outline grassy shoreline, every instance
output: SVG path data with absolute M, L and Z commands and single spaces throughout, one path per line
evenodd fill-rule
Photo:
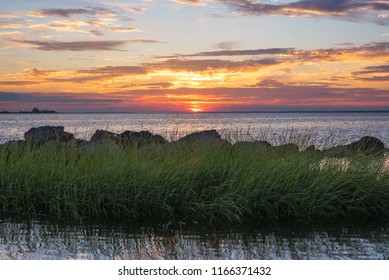
M 116 150 L 105 150 L 98 153 L 88 152 L 81 155 L 76 148 L 61 150 L 51 147 L 36 149 L 23 148 L 0 154 L 0 210 L 18 215 L 41 214 L 54 218 L 76 220 L 110 219 L 116 221 L 135 222 L 151 220 L 178 221 L 196 221 L 240 223 L 270 220 L 278 221 L 297 220 L 302 222 L 346 220 L 389 218 L 389 171 L 383 167 L 384 157 L 352 156 L 345 163 L 338 160 L 324 160 L 313 153 L 296 153 L 265 149 L 235 149 L 231 146 L 209 144 L 189 147 L 166 144 Z

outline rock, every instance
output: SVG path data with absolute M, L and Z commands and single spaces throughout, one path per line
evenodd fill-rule
M 53 141 L 49 141 L 40 146 L 40 149 L 53 149 L 57 151 L 71 151 L 86 145 L 91 142 L 88 141 L 79 139 L 72 139 L 72 140 L 65 142 L 60 142 L 60 143 Z
M 344 157 L 357 154 L 372 155 L 383 154 L 385 149 L 384 143 L 377 138 L 369 136 L 365 136 L 359 140 L 347 145 L 338 146 L 323 150 L 324 155 L 328 157 Z
M 253 142 L 245 141 L 240 141 L 242 142 L 237 142 L 233 144 L 233 149 L 237 151 L 245 150 L 254 151 L 258 151 L 265 150 L 271 147 L 271 145 L 269 142 L 265 141 L 251 141 Z
M 12 140 L 0 145 L 0 152 L 7 151 L 9 151 L 19 149 L 24 147 L 25 145 L 25 141 L 21 140 Z
M 177 140 L 178 141 L 171 142 L 169 146 L 174 149 L 181 149 L 194 151 L 211 152 L 220 149 L 226 150 L 230 151 L 232 148 L 232 144 L 226 140 L 221 138 L 220 134 L 215 130 L 208 130 L 206 131 L 194 132 L 183 137 Z
M 171 143 L 172 147 L 183 149 L 188 149 L 194 151 L 200 151 L 209 152 L 216 149 L 221 149 L 219 148 L 230 150 L 232 146 L 232 144 L 226 140 L 221 138 L 220 134 L 215 130 L 207 130 L 205 131 L 195 132 L 187 135 Z
M 165 144 L 169 142 L 165 139 L 165 138 L 160 135 L 155 134 L 155 135 L 148 131 L 132 132 L 134 131 L 124 131 L 124 132 L 118 135 L 119 141 L 121 145 L 126 146 L 131 146 L 140 147 L 147 144 Z
M 69 142 L 69 144 L 68 142 L 69 146 L 78 148 L 79 147 L 85 146 L 86 145 L 90 143 L 89 141 L 81 139 L 74 139 L 74 140 Z
M 90 140 L 90 142 L 94 142 L 99 141 L 105 139 L 110 139 L 114 141 L 116 143 L 119 141 L 118 134 L 109 131 L 103 130 L 101 130 L 97 129 L 95 133 L 92 136 Z
M 383 153 L 385 146 L 383 142 L 377 138 L 376 137 L 368 136 L 364 136 L 359 140 L 348 145 L 347 145 L 352 153 L 362 153 L 366 155 L 372 155 L 376 154 Z
M 75 139 L 73 134 L 64 131 L 64 127 L 62 126 L 41 126 L 43 127 L 32 128 L 23 134 L 26 141 L 27 142 L 33 144 L 31 145 L 36 145 L 40 146 L 49 141 L 54 141 L 58 143 L 62 142 L 66 142 Z
M 283 153 L 297 153 L 299 152 L 299 148 L 296 144 L 292 143 L 288 143 L 290 144 L 286 144 L 273 147 L 272 149 L 276 151 L 276 152 Z
M 219 133 L 215 130 L 207 130 L 205 131 L 195 132 L 187 135 L 174 142 L 179 143 L 192 144 L 196 143 L 197 144 L 217 140 L 221 140 L 221 137 Z
M 323 156 L 323 152 L 318 149 L 315 149 L 317 148 L 313 145 L 311 145 L 308 147 L 303 151 L 302 152 L 303 154 L 311 156 L 316 156 L 321 157 Z
M 311 145 L 305 149 L 304 152 L 311 153 L 316 151 L 316 149 L 314 145 Z
M 345 157 L 349 155 L 350 154 L 350 150 L 348 146 L 347 145 L 345 146 L 339 145 L 341 146 L 337 146 L 333 147 L 323 150 L 323 155 L 327 157 Z
M 104 152 L 116 152 L 120 150 L 120 147 L 111 139 L 101 139 L 82 146 L 76 149 L 80 152 L 83 153 L 94 153 L 96 154 Z

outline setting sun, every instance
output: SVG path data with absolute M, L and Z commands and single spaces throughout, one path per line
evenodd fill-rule
M 202 112 L 203 110 L 199 107 L 193 107 L 189 108 L 191 112 Z

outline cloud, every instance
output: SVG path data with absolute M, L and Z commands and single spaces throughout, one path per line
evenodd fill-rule
M 0 31 L 0 36 L 4 36 L 15 35 L 19 35 L 23 34 L 19 31 Z
M 50 70 L 44 70 L 35 68 L 29 69 L 24 70 L 23 75 L 27 81 L 11 81 L 1 82 L 0 80 L 0 85 L 23 85 L 42 83 L 48 83 L 52 82 L 57 83 L 82 83 L 92 81 L 100 81 L 122 76 L 128 76 L 145 75 L 149 72 L 145 67 L 139 66 L 104 66 L 106 67 L 101 67 L 86 69 L 82 69 L 70 71 Z M 28 82 L 29 80 L 34 82 Z
M 310 50 L 291 48 L 244 49 L 238 50 L 227 50 L 207 51 L 188 54 L 179 54 L 168 56 L 156 57 L 162 61 L 143 65 L 153 70 L 166 70 L 195 72 L 220 70 L 243 71 L 257 70 L 266 66 L 271 66 L 279 64 L 292 65 L 300 65 L 325 62 L 329 63 L 336 62 L 340 63 L 349 59 L 354 60 L 358 58 L 362 61 L 369 59 L 375 59 L 380 58 L 385 59 L 389 58 L 389 42 L 371 42 L 371 43 L 359 46 L 349 45 L 342 48 L 316 49 Z M 248 57 L 248 59 L 242 60 L 236 58 L 241 57 Z M 198 58 L 208 58 L 206 59 L 196 59 Z M 231 59 L 233 56 L 236 60 Z
M 83 8 L 53 9 L 41 9 L 32 11 L 29 15 L 31 16 L 42 17 L 51 16 L 68 18 L 73 16 L 76 15 L 85 15 L 83 14 L 90 15 L 116 15 L 116 13 L 111 10 L 105 8 L 99 7 L 94 7 L 90 8 Z
M 102 21 L 94 20 L 79 20 L 81 19 L 73 20 L 66 19 L 64 20 L 57 20 L 45 23 L 27 24 L 23 27 L 33 30 L 33 32 L 38 33 L 49 31 L 70 32 L 74 32 L 89 33 L 93 35 L 98 36 L 104 35 L 104 32 L 124 33 L 137 32 L 142 32 L 135 28 L 130 27 L 114 26 L 110 26 L 106 23 Z
M 238 61 L 229 60 L 209 59 L 202 60 L 182 59 L 170 59 L 163 61 L 155 63 L 148 63 L 143 65 L 152 70 L 162 70 L 183 71 L 196 72 L 207 71 L 222 70 L 220 69 L 235 70 L 244 69 L 256 67 L 257 68 L 279 64 L 280 61 L 270 58 L 263 59 L 257 59 Z
M 105 67 L 101 67 L 90 69 L 84 70 L 80 70 L 76 71 L 79 73 L 88 74 L 123 74 L 127 75 L 132 74 L 147 74 L 148 72 L 146 68 L 141 66 L 106 66 Z
M 40 82 L 32 81 L 0 81 L 0 86 L 21 86 L 37 84 Z
M 353 72 L 352 74 L 354 75 L 357 80 L 360 80 L 372 82 L 388 82 L 389 80 L 389 66 L 387 65 L 379 65 L 375 66 L 369 66 L 365 67 L 362 71 Z
M 157 83 L 149 83 L 144 85 L 151 89 L 157 89 L 168 88 L 173 86 L 173 84 L 169 82 L 161 82 Z
M 359 47 L 352 48 L 350 49 L 355 51 L 355 52 L 368 57 L 373 57 L 388 56 L 389 54 L 389 42 L 371 42 L 373 43 L 366 44 Z
M 48 102 L 52 104 L 58 104 L 62 105 L 67 104 L 78 104 L 83 103 L 81 104 L 98 103 L 116 103 L 121 101 L 120 99 L 108 98 L 96 98 L 95 95 L 89 94 L 80 94 L 78 93 L 73 95 L 71 94 L 60 94 L 52 93 L 48 94 L 36 93 L 26 93 L 4 92 L 0 92 L 0 101 L 5 102 L 9 102 L 16 101 L 26 103 L 31 103 L 38 104 Z
M 24 25 L 17 23 L 11 23 L 13 22 L 6 23 L 8 22 L 1 23 L 0 21 L 0 29 L 17 29 L 24 28 Z
M 170 82 L 156 82 L 158 83 L 154 83 L 136 84 L 131 84 L 129 85 L 121 86 L 121 88 L 128 88 L 141 87 L 145 87 L 151 89 L 164 89 L 169 88 L 173 86 L 174 86 L 174 84 Z
M 128 33 L 137 32 L 141 32 L 141 31 L 135 28 L 123 27 L 111 27 L 106 29 L 109 30 L 107 31 L 118 33 Z
M 135 39 L 131 40 L 113 40 L 91 41 L 74 41 L 70 42 L 56 41 L 46 41 L 24 40 L 9 40 L 7 41 L 19 44 L 23 46 L 27 46 L 32 47 L 38 50 L 45 51 L 117 51 L 119 47 L 132 43 L 160 43 L 160 41 L 143 39 Z
M 269 48 L 267 49 L 261 49 L 239 50 L 227 50 L 215 51 L 199 52 L 191 54 L 179 54 L 168 56 L 161 56 L 157 58 L 166 59 L 182 58 L 189 57 L 208 57 L 231 56 L 247 56 L 270 55 L 276 55 L 289 54 L 293 54 L 294 48 Z
M 386 1 L 375 1 L 369 0 L 365 1 L 351 0 L 304 0 L 281 4 L 271 4 L 250 0 L 229 0 L 225 1 L 217 0 L 212 1 L 223 3 L 231 7 L 235 11 L 244 15 L 255 15 L 259 16 L 266 15 L 273 15 L 296 16 L 310 17 L 325 16 L 336 17 L 341 19 L 366 20 L 373 21 L 377 23 L 385 25 L 389 24 L 388 18 L 384 17 L 378 17 L 381 13 L 389 10 L 389 3 Z
M 201 56 L 244 56 L 265 55 L 270 55 L 287 54 L 289 53 L 294 49 L 290 48 L 271 48 L 267 49 L 263 49 L 245 50 L 225 50 L 219 51 L 201 52 L 193 54 L 187 56 L 194 56 L 192 57 Z
M 380 65 L 378 66 L 371 66 L 365 67 L 363 71 L 355 72 L 353 73 L 356 74 L 368 74 L 385 73 L 389 73 L 389 65 Z
M 172 0 L 175 2 L 182 3 L 180 4 L 196 5 L 205 5 L 205 1 L 203 0 Z
M 283 87 L 287 85 L 288 84 L 284 82 L 279 80 L 273 79 L 265 79 L 254 85 L 255 86 L 253 87 L 267 88 L 278 88 Z M 253 86 L 250 86 L 252 88 Z
M 227 50 L 231 50 L 233 47 L 238 45 L 240 43 L 236 41 L 225 41 L 227 42 L 222 42 L 217 44 L 216 47 L 220 49 Z
M 389 80 L 389 75 L 385 75 L 387 76 L 378 76 L 366 77 L 362 77 L 356 78 L 359 80 L 367 81 L 372 82 L 388 82 Z
M 52 82 L 57 83 L 82 83 L 92 81 L 100 81 L 122 76 L 127 76 L 146 75 L 148 71 L 145 67 L 139 66 L 104 66 L 106 67 L 101 67 L 86 69 L 82 69 L 70 71 L 50 70 L 44 70 L 35 68 L 31 69 L 24 70 L 24 76 L 27 80 L 31 80 L 30 84 L 43 83 L 48 83 Z M 0 85 L 23 85 L 23 82 L 26 86 L 29 82 L 25 81 L 7 81 L 3 83 L 0 80 Z
M 120 33 L 139 32 L 141 31 L 132 27 L 123 26 L 119 22 L 123 23 L 132 20 L 127 17 L 129 7 L 123 8 L 112 6 L 110 9 L 102 7 L 71 8 L 63 9 L 44 9 L 34 10 L 28 13 L 28 16 L 40 18 L 38 19 L 29 18 L 21 24 L 20 19 L 17 23 L 16 20 L 11 18 L 7 18 L 0 21 L 0 26 L 6 23 L 8 24 L 4 26 L 14 26 L 14 28 L 25 28 L 33 30 L 33 32 L 38 33 L 50 31 L 63 32 L 75 32 L 88 33 L 97 36 L 101 36 L 108 32 Z

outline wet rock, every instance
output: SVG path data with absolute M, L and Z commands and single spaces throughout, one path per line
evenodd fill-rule
M 58 143 L 62 142 L 66 142 L 75 139 L 73 134 L 64 131 L 64 127 L 62 126 L 40 126 L 42 127 L 32 128 L 23 134 L 26 141 L 27 142 L 33 145 L 38 145 L 38 146 L 42 145 L 47 142 L 52 141 L 54 141 Z
M 156 134 L 152 134 L 151 132 L 147 131 L 133 132 L 135 131 L 124 131 L 124 132 L 118 135 L 119 141 L 119 143 L 123 146 L 132 146 L 139 147 L 143 146 L 147 144 L 165 144 L 169 142 L 165 139 L 165 138 L 160 135 Z
M 92 136 L 90 140 L 90 142 L 94 142 L 106 139 L 108 139 L 112 140 L 116 143 L 119 141 L 118 134 L 109 131 L 97 129 L 95 133 Z

